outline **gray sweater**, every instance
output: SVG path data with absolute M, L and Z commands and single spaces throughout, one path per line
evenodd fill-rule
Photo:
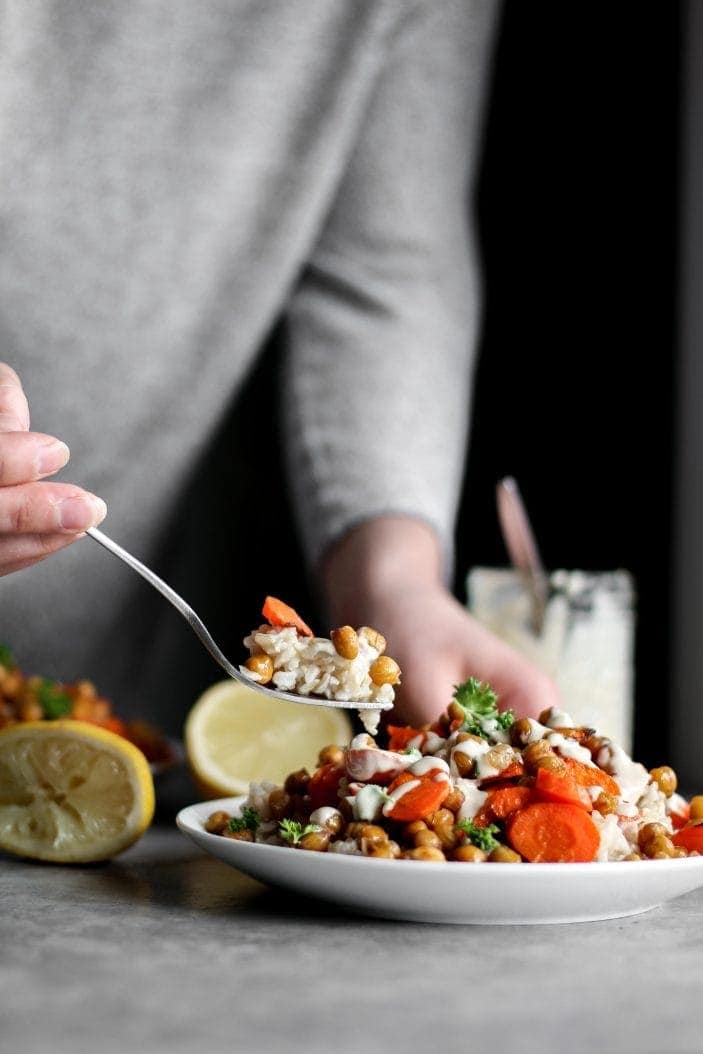
M 355 522 L 387 511 L 420 517 L 433 524 L 449 552 L 469 412 L 471 361 L 479 301 L 466 203 L 476 152 L 495 0 L 60 0 L 7 0 L 0 17 L 0 356 L 19 370 L 29 396 L 33 427 L 65 439 L 73 455 L 62 476 L 95 491 L 109 504 L 104 530 L 149 563 L 178 509 L 183 490 L 275 322 L 285 317 L 284 407 L 287 465 L 308 558 L 313 563 L 328 543 Z M 0 638 L 12 644 L 26 669 L 62 677 L 90 676 L 127 711 L 153 702 L 154 683 L 177 712 L 189 703 L 182 685 L 169 683 L 169 649 L 151 647 L 159 632 L 153 618 L 177 618 L 164 603 L 141 605 L 147 586 L 87 539 L 41 564 L 0 580 Z

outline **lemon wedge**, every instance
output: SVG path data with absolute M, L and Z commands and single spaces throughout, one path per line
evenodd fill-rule
M 199 698 L 188 715 L 184 734 L 185 746 L 192 773 L 204 796 L 213 798 L 247 793 L 250 781 L 269 780 L 280 784 L 289 773 L 304 766 L 313 772 L 320 749 L 330 744 L 347 745 L 351 735 L 351 723 L 346 713 L 337 709 L 268 698 L 238 682 L 227 680 L 213 685 Z
M 117 734 L 84 722 L 68 720 L 24 722 L 0 732 L 0 849 L 29 858 L 64 863 L 91 862 L 111 858 L 137 840 L 149 826 L 154 812 L 154 790 L 152 777 L 145 757 L 135 746 Z

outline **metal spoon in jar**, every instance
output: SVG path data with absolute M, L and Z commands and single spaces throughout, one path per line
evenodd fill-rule
M 230 662 L 215 642 L 202 620 L 180 595 L 140 561 L 97 528 L 89 528 L 86 532 L 91 538 L 120 559 L 139 574 L 171 603 L 187 622 L 208 652 L 229 677 L 267 696 L 299 703 L 336 708 L 344 708 L 358 710 L 389 710 L 394 705 L 390 702 L 343 700 L 333 700 L 318 696 L 310 697 L 270 688 L 259 684 L 244 674 Z
M 529 593 L 531 605 L 531 627 L 535 634 L 540 635 L 543 627 L 549 591 L 548 578 L 541 559 L 534 534 L 516 481 L 513 477 L 506 477 L 497 483 L 496 494 L 499 520 L 504 541 L 514 568 L 519 572 Z

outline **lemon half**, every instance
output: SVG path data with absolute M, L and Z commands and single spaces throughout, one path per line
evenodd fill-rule
M 150 824 L 154 811 L 154 790 L 152 777 L 145 757 L 135 746 L 116 734 L 81 721 L 58 720 L 22 723 L 0 732 L 0 849 L 19 855 L 41 860 L 67 863 L 90 862 L 111 858 L 137 840 Z
M 347 746 L 351 735 L 351 720 L 342 710 L 269 698 L 232 679 L 214 685 L 201 696 L 188 715 L 184 735 L 186 751 L 192 772 L 203 794 L 211 798 L 247 793 L 250 781 L 269 780 L 280 784 L 289 773 L 303 767 L 313 770 L 320 750 L 329 744 Z

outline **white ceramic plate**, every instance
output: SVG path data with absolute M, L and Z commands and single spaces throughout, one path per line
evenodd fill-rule
M 469 924 L 518 924 L 580 922 L 614 918 L 641 913 L 703 885 L 703 857 L 632 862 L 576 864 L 514 864 L 492 865 L 399 861 L 303 851 L 227 839 L 204 831 L 203 823 L 217 808 L 236 814 L 245 798 L 236 797 L 190 805 L 177 815 L 178 826 L 204 850 L 237 869 L 265 883 L 295 893 L 319 898 L 359 914 L 421 922 Z

